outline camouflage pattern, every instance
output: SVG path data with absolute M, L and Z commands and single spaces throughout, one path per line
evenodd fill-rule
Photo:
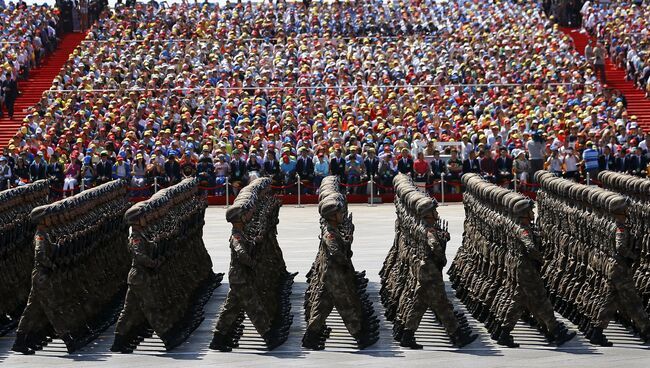
M 605 188 L 620 194 L 628 198 L 628 204 L 626 208 L 626 228 L 628 229 L 630 254 L 627 259 L 636 289 L 640 294 L 646 313 L 650 313 L 650 180 L 612 171 L 604 171 L 599 174 L 599 180 Z M 618 320 L 627 327 L 633 327 L 632 321 L 626 316 L 619 313 Z
M 29 220 L 29 215 L 34 208 L 48 203 L 49 186 L 47 181 L 41 180 L 34 183 L 0 192 L 0 336 L 4 335 L 17 326 L 18 322 L 27 302 L 31 285 L 31 274 L 33 267 L 33 240 L 35 232 L 35 225 Z
M 208 199 L 198 190 L 198 179 L 185 179 L 180 183 L 155 193 L 149 200 L 136 204 L 125 213 L 125 221 L 132 229 L 128 244 L 131 255 L 131 266 L 128 276 L 128 290 L 123 308 L 117 323 L 112 351 L 126 353 L 132 352 L 145 337 L 150 337 L 154 331 L 162 340 L 167 351 L 173 349 L 187 339 L 203 320 L 204 308 L 214 289 L 219 286 L 224 275 L 212 272 L 212 262 L 203 241 L 203 229 Z
M 539 272 L 543 260 L 537 245 L 538 240 L 534 226 L 533 201 L 522 195 L 490 183 L 475 174 L 465 174 L 462 179 L 465 189 L 463 196 L 465 215 L 463 241 L 449 270 L 450 279 L 458 297 L 477 320 L 485 324 L 492 337 L 498 344 L 510 347 L 518 347 L 510 332 L 521 318 L 540 330 L 550 342 L 560 345 L 574 337 L 576 332 L 569 333 L 564 325 L 556 320 Z
M 626 213 L 629 203 L 627 197 L 593 186 L 588 186 L 561 179 L 545 171 L 536 173 L 536 179 L 542 186 L 537 195 L 538 213 L 537 225 L 541 240 L 541 248 L 545 261 L 541 273 L 556 311 L 577 325 L 591 343 L 604 346 L 612 345 L 602 332 L 617 315 L 622 316 L 638 331 L 644 340 L 648 339 L 650 322 L 643 306 L 641 297 L 635 289 L 631 265 L 635 257 L 628 231 Z
M 400 342 L 401 346 L 416 349 L 423 347 L 415 342 L 414 334 L 419 326 L 423 314 L 430 308 L 444 327 L 454 345 L 463 346 L 474 340 L 477 335 L 472 335 L 465 318 L 461 313 L 456 313 L 447 298 L 441 270 L 446 263 L 445 250 L 449 236 L 446 223 L 438 218 L 436 201 L 418 190 L 413 181 L 407 176 L 399 173 L 394 179 L 396 212 L 395 239 L 380 271 L 381 281 L 380 298 L 386 310 L 385 315 L 388 320 L 393 322 L 393 335 L 395 340 Z
M 52 204 L 36 207 L 30 214 L 31 221 L 37 226 L 34 241 L 34 267 L 32 272 L 31 289 L 27 304 L 19 322 L 14 350 L 28 355 L 40 349 L 55 336 L 63 339 L 69 353 L 73 352 L 94 339 L 116 320 L 126 292 L 126 280 L 129 268 L 128 229 L 123 217 L 130 204 L 127 199 L 126 183 L 122 181 L 113 181 Z
M 316 259 L 307 275 L 308 286 L 305 295 L 305 319 L 307 323 L 307 330 L 303 338 L 303 347 L 318 350 L 323 349 L 330 330 L 325 323 L 334 306 L 341 316 L 349 332 L 355 339 L 359 348 L 363 349 L 374 344 L 378 339 L 379 322 L 375 315 L 374 309 L 366 291 L 368 280 L 365 276 L 365 271 L 356 273 L 351 259 L 353 254 L 351 247 L 353 240 L 354 227 L 351 214 L 347 211 L 347 199 L 340 191 L 340 184 L 337 176 L 327 176 L 321 183 L 319 190 L 319 206 L 321 230 L 319 247 Z
M 213 339 L 209 348 L 222 351 L 228 351 L 237 346 L 243 331 L 243 321 L 246 313 L 258 332 L 262 337 L 270 351 L 286 341 L 293 318 L 290 308 L 290 298 L 293 281 L 296 274 L 287 272 L 281 249 L 277 241 L 277 229 L 279 210 L 281 203 L 272 193 L 270 178 L 260 178 L 253 181 L 240 191 L 232 206 L 226 211 L 226 219 L 234 225 L 230 239 L 231 259 L 229 274 L 230 288 L 216 324 Z

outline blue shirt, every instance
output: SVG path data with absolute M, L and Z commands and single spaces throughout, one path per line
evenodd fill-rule
M 314 162 L 314 170 L 316 175 L 321 176 L 328 176 L 329 174 L 329 163 L 327 159 L 323 159 L 322 163 L 319 159 L 315 159 Z
M 597 151 L 592 148 L 589 148 L 584 150 L 582 157 L 585 164 L 585 169 L 588 170 L 595 170 L 599 168 L 598 158 L 599 156 Z

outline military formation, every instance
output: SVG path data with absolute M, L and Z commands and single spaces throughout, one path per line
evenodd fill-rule
M 34 263 L 31 280 L 31 288 L 26 306 L 19 321 L 13 350 L 26 354 L 32 354 L 43 347 L 55 337 L 63 339 L 69 353 L 73 352 L 94 339 L 117 319 L 126 291 L 126 277 L 129 269 L 128 228 L 122 217 L 130 205 L 127 199 L 126 183 L 122 181 L 113 181 L 52 204 L 35 207 L 29 216 L 36 229 L 34 237 Z
M 36 226 L 30 221 L 30 213 L 36 207 L 46 204 L 48 199 L 49 189 L 47 181 L 41 180 L 31 184 L 0 192 L 0 337 L 17 326 L 20 317 L 27 302 L 31 285 L 31 274 L 33 267 L 33 240 Z
M 244 329 L 243 321 L 247 315 L 257 331 L 262 337 L 268 349 L 272 350 L 286 341 L 293 318 L 291 311 L 290 299 L 293 282 L 296 273 L 288 273 L 277 238 L 277 229 L 279 211 L 281 204 L 280 200 L 272 194 L 271 182 L 270 178 L 258 178 L 241 190 L 234 202 L 226 212 L 226 220 L 233 225 L 230 239 L 231 259 L 229 273 L 229 291 L 216 323 L 213 339 L 210 345 L 211 350 L 230 351 L 237 346 Z
M 534 227 L 534 202 L 523 195 L 489 183 L 476 174 L 465 174 L 462 179 L 465 189 L 463 196 L 465 215 L 463 241 L 448 272 L 457 296 L 466 305 L 469 312 L 480 322 L 484 323 L 493 340 L 498 344 L 509 347 L 519 347 L 510 334 L 520 318 L 540 330 L 549 342 L 559 346 L 575 336 L 575 332 L 569 332 L 564 324 L 557 321 L 539 272 L 544 260 L 538 248 Z
M 366 291 L 368 280 L 365 276 L 365 272 L 356 272 L 352 262 L 352 246 L 354 230 L 352 216 L 348 211 L 346 197 L 340 191 L 340 183 L 337 176 L 327 176 L 321 183 L 319 190 L 319 206 L 321 234 L 319 247 L 316 259 L 307 275 L 308 286 L 305 295 L 305 319 L 307 323 L 307 329 L 302 340 L 302 346 L 314 350 L 323 350 L 331 329 L 326 326 L 326 320 L 334 307 L 339 312 L 346 327 L 361 350 L 376 343 L 379 337 L 379 321 Z
M 170 350 L 184 342 L 204 319 L 204 307 L 215 288 L 219 286 L 224 275 L 212 272 L 212 262 L 203 241 L 203 228 L 208 199 L 198 191 L 198 179 L 186 179 L 178 184 L 155 193 L 149 200 L 135 204 L 125 214 L 126 223 L 131 226 L 129 249 L 131 253 L 131 268 L 128 274 L 128 288 L 124 305 L 116 326 L 114 342 L 111 351 L 130 354 L 144 338 L 151 337 L 154 332 L 162 339 L 166 350 Z
M 618 193 L 628 198 L 626 226 L 628 229 L 631 253 L 631 266 L 635 285 L 642 298 L 644 307 L 647 313 L 650 313 L 650 180 L 612 171 L 604 171 L 599 174 L 599 180 L 605 188 Z M 623 318 L 619 318 L 623 325 L 629 326 L 629 322 Z
M 636 330 L 644 341 L 650 340 L 650 323 L 641 298 L 634 284 L 632 265 L 636 257 L 627 227 L 627 210 L 629 203 L 625 196 L 594 186 L 587 186 L 559 178 L 548 172 L 540 171 L 535 176 L 535 181 L 542 185 L 537 195 L 538 216 L 537 225 L 541 240 L 541 248 L 545 261 L 541 273 L 556 311 L 574 323 L 592 344 L 607 346 L 612 345 L 603 332 L 610 322 L 618 317 Z
M 446 223 L 439 219 L 437 212 L 437 202 L 420 191 L 410 177 L 399 173 L 393 180 L 395 191 L 395 203 L 397 215 L 394 241 L 380 272 L 381 282 L 380 296 L 385 309 L 385 315 L 388 320 L 393 322 L 393 337 L 403 347 L 420 350 L 423 346 L 416 342 L 415 334 L 426 310 L 431 309 L 448 334 L 453 345 L 460 347 L 467 345 L 476 339 L 477 335 L 472 334 L 465 316 L 459 312 L 455 312 L 446 294 L 442 273 L 447 261 L 445 256 L 446 244 L 450 239 Z

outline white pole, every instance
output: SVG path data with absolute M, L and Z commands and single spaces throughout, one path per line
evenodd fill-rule
M 443 173 L 441 173 L 441 205 L 444 206 L 445 206 L 445 186 L 444 184 L 445 182 Z
M 85 182 L 82 177 L 81 182 L 81 184 L 80 189 L 82 193 L 85 189 Z
M 302 208 L 301 201 L 301 183 L 300 176 L 297 174 L 296 173 L 297 183 L 298 195 L 297 199 L 298 203 L 296 207 L 298 208 Z
M 230 178 L 226 177 L 225 182 L 225 186 L 226 204 L 226 208 L 230 207 L 229 206 L 229 179 Z
M 157 177 L 154 177 L 154 192 L 155 194 L 158 190 L 158 184 Z
M 7 179 L 7 189 L 11 189 L 11 180 L 9 179 Z
M 370 207 L 375 207 L 374 198 L 374 176 L 372 175 L 371 174 L 369 183 L 370 187 Z
M 516 173 L 514 179 L 513 183 L 514 187 L 514 191 L 517 192 L 517 184 L 518 180 L 516 176 Z
M 588 171 L 586 174 L 586 185 L 590 185 L 590 174 Z

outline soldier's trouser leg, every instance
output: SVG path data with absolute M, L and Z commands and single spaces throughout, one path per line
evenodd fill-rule
M 256 293 L 253 292 L 252 288 L 244 285 L 232 285 L 222 309 L 215 328 L 215 333 L 220 333 L 227 336 L 242 309 L 244 309 L 252 323 L 260 335 L 266 334 L 269 330 L 272 322 L 270 317 L 266 310 L 264 305 Z
M 610 291 L 606 291 L 606 295 L 600 297 L 595 300 L 595 310 L 593 314 L 595 315 L 594 321 L 592 321 L 594 327 L 599 327 L 605 329 L 608 325 L 611 320 L 615 317 L 616 313 L 617 305 L 616 301 L 617 297 L 616 293 L 612 290 L 608 290 Z
M 321 331 L 326 322 L 327 318 L 331 312 L 334 306 L 334 304 L 330 294 L 326 292 L 321 292 L 318 297 L 313 298 L 313 302 L 311 306 L 311 315 L 308 322 L 307 327 L 307 334 L 310 334 L 316 337 Z
M 242 310 L 243 306 L 238 299 L 237 295 L 238 294 L 231 289 L 228 294 L 220 312 L 219 317 L 216 323 L 215 330 L 215 334 L 228 335 L 232 328 L 234 323 L 237 319 L 239 314 Z
M 141 308 L 139 300 L 131 288 L 129 288 L 126 295 L 123 309 L 121 312 L 115 328 L 115 334 L 125 336 L 132 332 L 134 328 L 142 324 L 145 320 L 145 316 Z
M 425 313 L 429 307 L 429 300 L 426 300 L 424 293 L 416 291 L 414 295 L 415 297 L 412 303 L 405 313 L 405 317 L 403 322 L 404 326 L 404 329 L 412 331 L 417 331 L 422 318 Z M 418 285 L 418 289 L 422 288 Z
M 518 278 L 519 286 L 519 291 L 522 295 L 522 299 L 523 304 L 533 315 L 536 319 L 544 324 L 548 331 L 553 331 L 557 324 L 552 306 L 548 298 L 540 277 L 536 270 L 526 270 L 530 271 L 524 274 L 520 273 Z
M 326 289 L 331 296 L 335 307 L 341 316 L 347 328 L 351 335 L 356 336 L 361 330 L 361 322 L 363 314 L 363 309 L 356 286 L 354 270 L 351 264 L 347 264 L 337 275 L 333 272 L 326 273 L 325 277 Z
M 33 292 L 29 296 L 27 304 L 20 319 L 16 332 L 18 334 L 23 334 L 28 335 L 39 332 L 49 324 L 49 322 L 40 303 L 37 301 Z
M 512 297 L 512 301 L 507 302 L 504 306 L 505 310 L 504 316 L 504 320 L 502 326 L 502 330 L 508 333 L 513 330 L 518 321 L 521 317 L 524 311 L 523 305 L 520 301 L 522 300 L 523 296 L 519 290 L 515 289 Z
M 429 299 L 431 307 L 449 334 L 454 334 L 458 328 L 458 322 L 454 314 L 453 306 L 448 299 L 447 296 L 441 272 L 434 272 L 431 287 L 429 288 L 430 292 L 430 296 Z
M 628 269 L 617 266 L 612 277 L 615 290 L 618 297 L 618 305 L 633 322 L 636 327 L 641 331 L 646 331 L 650 325 L 646 311 L 644 310 L 642 301 L 634 285 L 634 283 Z

